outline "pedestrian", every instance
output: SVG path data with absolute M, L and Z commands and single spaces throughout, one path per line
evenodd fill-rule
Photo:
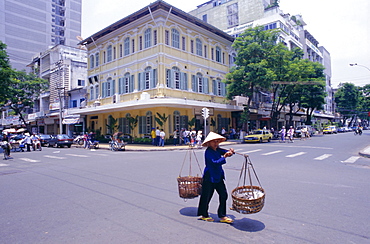
M 230 139 L 235 139 L 236 132 L 234 128 L 232 127 L 230 130 Z
M 164 147 L 165 133 L 163 129 L 161 129 L 160 133 L 160 137 L 159 141 L 160 139 L 159 146 L 160 146 Z
M 198 131 L 196 138 L 196 143 L 198 148 L 201 148 L 202 137 L 203 135 L 202 136 L 202 131 Z
M 183 127 L 179 133 L 179 145 L 181 146 L 183 143 L 184 138 L 183 137 L 184 129 Z
M 27 144 L 26 145 L 27 149 L 27 153 L 28 152 L 32 151 L 29 149 L 31 149 L 32 141 L 29 133 L 25 133 L 25 138 L 23 139 L 21 143 Z
M 151 131 L 152 144 L 153 146 L 156 145 L 156 132 L 154 126 Z
M 291 125 L 287 133 L 288 137 L 290 142 L 294 142 L 293 138 L 294 134 L 294 130 L 292 126 Z
M 190 141 L 189 140 L 190 131 L 189 131 L 185 128 L 183 132 L 184 143 L 185 145 L 189 144 Z
M 159 146 L 160 140 L 160 131 L 158 126 L 155 132 L 156 132 L 156 146 Z
M 173 132 L 173 141 L 175 147 L 178 143 L 178 129 L 174 129 L 176 130 Z
M 226 132 L 225 127 L 222 127 L 221 134 L 222 136 L 226 138 Z
M 285 138 L 286 132 L 285 126 L 282 126 L 282 128 L 279 133 L 280 133 L 282 143 L 283 142 L 285 142 Z
M 1 145 L 2 149 L 6 151 L 6 153 L 7 157 L 5 158 L 9 158 L 10 156 L 10 151 L 12 148 L 10 143 L 9 142 L 8 138 L 6 134 L 4 134 L 3 137 Z
M 233 223 L 232 219 L 226 216 L 226 203 L 228 196 L 227 190 L 224 182 L 225 176 L 222 165 L 226 163 L 226 158 L 231 156 L 234 154 L 234 150 L 231 148 L 227 150 L 219 148 L 219 143 L 226 140 L 226 138 L 214 132 L 210 132 L 204 141 L 202 146 L 207 147 L 205 154 L 205 167 L 203 176 L 202 191 L 199 203 L 197 216 L 201 216 L 200 219 L 211 223 L 214 219 L 208 215 L 209 204 L 215 190 L 219 196 L 219 205 L 217 213 L 219 218 L 220 218 L 220 222 L 229 223 Z

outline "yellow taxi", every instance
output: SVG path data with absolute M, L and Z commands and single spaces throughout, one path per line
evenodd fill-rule
M 271 130 L 254 130 L 253 132 L 246 136 L 244 136 L 244 142 L 262 142 L 264 141 L 271 142 L 269 141 L 273 138 L 273 134 L 269 131 Z
M 324 127 L 323 134 L 337 134 L 337 130 L 336 126 L 329 126 L 325 128 Z

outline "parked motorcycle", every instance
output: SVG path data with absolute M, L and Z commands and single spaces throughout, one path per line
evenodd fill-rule
M 80 145 L 80 146 L 84 145 L 84 139 L 83 135 L 78 135 L 75 139 L 74 137 L 73 143 L 76 144 Z

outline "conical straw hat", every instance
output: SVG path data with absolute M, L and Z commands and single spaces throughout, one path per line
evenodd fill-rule
M 226 138 L 216 133 L 212 132 L 210 132 L 202 144 L 202 146 L 206 147 L 208 146 L 208 142 L 209 142 L 213 140 L 221 140 L 221 142 L 226 141 Z

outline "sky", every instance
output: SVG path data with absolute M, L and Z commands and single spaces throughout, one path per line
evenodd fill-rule
M 319 46 L 323 46 L 331 55 L 332 78 L 331 79 L 332 87 L 337 88 L 341 83 L 348 82 L 355 84 L 357 86 L 363 86 L 370 83 L 370 0 L 280 0 L 280 8 L 283 12 L 292 15 L 301 14 L 306 24 L 305 29 L 309 31 L 315 38 L 319 42 Z M 155 1 L 156 0 L 139 0 L 135 1 L 119 0 L 82 0 L 82 37 L 86 38 L 119 20 L 137 11 Z M 173 0 L 166 0 L 166 2 L 186 12 L 196 9 L 197 6 L 209 0 L 189 0 L 185 1 Z M 350 66 L 351 63 L 358 66 Z

